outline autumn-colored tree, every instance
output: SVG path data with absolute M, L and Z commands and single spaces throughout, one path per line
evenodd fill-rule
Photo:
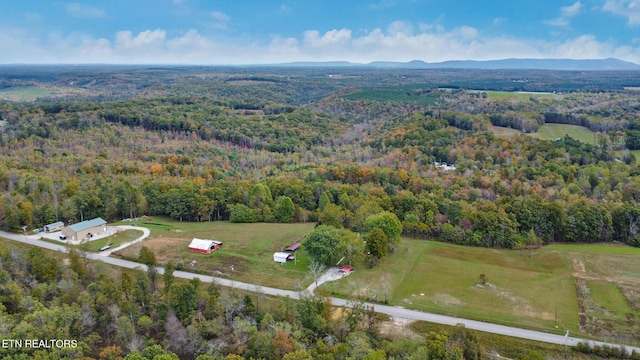
M 380 258 L 384 257 L 387 251 L 388 245 L 387 237 L 383 230 L 377 227 L 372 229 L 369 233 L 366 238 L 366 247 L 370 254 L 375 257 Z

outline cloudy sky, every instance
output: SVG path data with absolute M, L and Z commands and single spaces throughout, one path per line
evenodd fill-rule
M 640 64 L 640 0 L 315 0 L 108 0 L 102 1 L 22 0 L 0 2 L 0 64 L 29 63 L 197 64 L 258 64 L 300 61 L 347 61 L 363 63 L 374 61 L 412 61 L 481 60 L 511 58 L 563 58 L 586 59 L 614 57 Z

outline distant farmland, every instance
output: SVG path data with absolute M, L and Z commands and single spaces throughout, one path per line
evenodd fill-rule
M 595 145 L 596 143 L 594 135 L 594 132 L 584 127 L 575 125 L 555 124 L 546 124 L 540 127 L 539 127 L 537 132 L 530 135 L 536 138 L 544 140 L 554 140 L 558 138 L 562 138 L 567 135 L 581 142 L 588 144 Z
M 579 141 L 587 144 L 596 145 L 594 134 L 592 131 L 584 127 L 575 125 L 555 124 L 546 124 L 539 127 L 537 133 L 528 133 L 528 135 L 538 139 L 552 141 L 567 135 Z M 495 126 L 491 126 L 491 130 L 496 136 L 503 137 L 513 137 L 523 133 L 519 130 L 503 127 Z
M 11 87 L 3 89 L 0 89 L 0 99 L 12 101 L 34 101 L 39 98 L 52 96 L 52 92 L 49 90 L 44 88 L 33 86 L 21 86 L 19 87 Z

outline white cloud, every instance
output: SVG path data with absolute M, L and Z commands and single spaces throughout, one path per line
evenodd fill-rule
M 557 18 L 543 21 L 544 24 L 556 27 L 566 28 L 570 27 L 570 21 L 569 19 L 574 17 L 579 14 L 582 8 L 583 8 L 583 4 L 579 1 L 572 5 L 563 7 L 560 8 L 561 16 Z
M 289 15 L 293 13 L 293 12 L 292 8 L 284 4 L 279 7 L 278 13 L 284 15 Z
M 216 20 L 219 21 L 224 22 L 228 22 L 230 19 L 230 17 L 222 12 L 218 11 L 215 11 L 211 13 L 211 17 Z
M 347 45 L 351 39 L 351 30 L 345 29 L 338 30 L 334 29 L 325 33 L 324 35 L 320 36 L 320 33 L 316 30 L 312 30 L 304 32 L 304 44 L 311 48 L 323 48 Z
M 229 29 L 229 25 L 231 18 L 226 14 L 220 11 L 213 11 L 210 15 L 213 20 L 209 24 L 212 28 L 220 30 L 227 30 Z
M 556 27 L 565 27 L 563 28 L 569 27 L 570 23 L 566 18 L 561 17 L 550 20 L 547 20 L 543 21 L 544 24 Z
M 583 35 L 577 38 L 568 40 L 563 43 L 558 45 L 553 51 L 554 57 L 562 58 L 581 59 L 603 58 L 610 57 L 615 49 L 615 45 L 612 43 L 599 41 L 592 35 Z
M 492 22 L 492 25 L 496 26 L 500 25 L 506 21 L 508 19 L 505 17 L 497 17 L 499 18 L 494 18 Z
M 617 15 L 622 16 L 627 18 L 628 24 L 630 26 L 636 26 L 640 25 L 640 0 L 607 0 L 605 4 L 602 8 L 603 10 L 611 13 Z
M 82 18 L 101 18 L 106 16 L 106 12 L 102 9 L 78 3 L 70 3 L 66 5 L 66 12 L 75 17 Z
M 390 24 L 387 28 L 387 32 L 392 35 L 399 34 L 403 34 L 409 36 L 413 35 L 413 26 L 410 22 L 404 21 L 395 21 Z
M 583 4 L 579 1 L 570 6 L 562 7 L 561 8 L 561 13 L 563 17 L 573 17 L 577 15 L 581 10 L 583 6 Z
M 0 26 L 0 63 L 116 63 L 217 64 L 252 64 L 303 61 L 323 61 L 342 60 L 365 63 L 373 61 L 408 61 L 416 59 L 431 62 L 472 59 L 481 60 L 512 58 L 576 58 L 581 59 L 615 57 L 640 64 L 640 43 L 621 45 L 612 41 L 599 41 L 594 35 L 584 35 L 561 42 L 530 38 L 519 38 L 508 36 L 487 36 L 477 29 L 467 25 L 447 30 L 440 25 L 393 22 L 384 29 L 379 28 L 356 34 L 349 28 L 335 29 L 321 33 L 317 30 L 308 30 L 298 37 L 282 37 L 274 34 L 268 43 L 213 39 L 193 29 L 177 35 L 169 35 L 165 29 L 148 30 L 136 33 L 126 30 L 115 33 L 112 38 L 96 38 L 80 33 L 65 34 L 53 33 L 43 39 L 36 37 L 27 29 L 8 28 Z

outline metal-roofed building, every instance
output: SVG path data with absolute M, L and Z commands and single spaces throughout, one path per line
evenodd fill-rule
M 58 221 L 44 226 L 44 230 L 47 234 L 48 233 L 60 230 L 64 227 L 64 222 L 60 221 Z
M 62 234 L 66 236 L 69 241 L 76 242 L 93 237 L 93 235 L 102 234 L 100 233 L 106 232 L 106 226 L 107 222 L 103 219 L 99 217 L 94 219 L 88 220 L 78 223 L 69 226 L 62 229 Z

